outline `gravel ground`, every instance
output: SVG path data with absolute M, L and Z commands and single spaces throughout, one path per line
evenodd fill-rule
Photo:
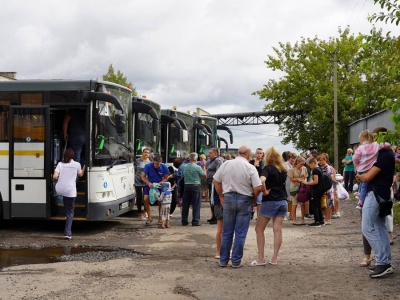
M 100 247 L 98 251 L 59 257 L 59 263 L 23 265 L 3 268 L 0 273 L 0 299 L 191 299 L 278 299 L 400 299 L 400 273 L 397 268 L 400 260 L 399 251 L 400 240 L 397 235 L 399 228 L 395 226 L 395 245 L 391 247 L 395 273 L 383 279 L 370 279 L 368 270 L 358 266 L 363 257 L 362 248 L 359 212 L 351 201 L 343 201 L 341 206 L 342 218 L 332 221 L 332 225 L 321 228 L 310 228 L 306 226 L 293 226 L 291 221 L 285 221 L 283 233 L 284 238 L 277 266 L 250 267 L 245 265 L 256 257 L 256 241 L 254 229 L 255 221 L 251 223 L 246 243 L 243 261 L 244 267 L 239 269 L 220 268 L 213 256 L 215 252 L 214 238 L 216 227 L 205 222 L 209 215 L 207 204 L 203 203 L 202 212 L 203 225 L 199 227 L 179 226 L 179 218 L 173 218 L 169 229 L 158 229 L 156 224 L 146 227 L 134 212 L 109 221 L 90 223 L 73 223 L 73 240 L 64 240 L 62 236 L 63 222 L 44 222 L 22 221 L 2 222 L 0 232 L 0 247 L 11 249 L 17 248 L 68 247 Z M 266 260 L 272 255 L 272 230 L 270 224 L 266 230 Z

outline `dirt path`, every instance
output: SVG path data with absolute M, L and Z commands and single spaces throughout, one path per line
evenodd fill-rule
M 59 228 L 62 224 L 53 225 L 49 228 L 36 229 L 8 228 L 0 230 L 0 246 L 45 246 L 70 244 L 92 246 L 114 246 L 133 249 L 146 254 L 152 254 L 138 257 L 116 259 L 100 262 L 68 262 L 39 265 L 27 265 L 5 268 L 0 273 L 0 299 L 268 299 L 400 299 L 400 272 L 397 268 L 400 260 L 399 250 L 400 238 L 395 239 L 395 244 L 392 248 L 393 264 L 396 269 L 394 274 L 382 279 L 370 279 L 367 269 L 359 267 L 362 256 L 362 248 L 359 213 L 354 204 L 348 201 L 344 201 L 341 208 L 342 218 L 332 221 L 333 225 L 320 228 L 310 228 L 306 226 L 293 226 L 289 220 L 284 225 L 284 239 L 279 258 L 279 266 L 231 268 L 220 268 L 213 257 L 215 250 L 214 241 L 215 225 L 204 224 L 200 227 L 179 227 L 179 219 L 173 218 L 171 229 L 163 230 L 154 227 L 147 227 L 136 217 L 121 217 L 109 222 L 101 223 L 98 228 L 90 224 L 85 229 L 78 225 L 71 242 L 60 239 Z M 256 257 L 256 243 L 253 220 L 250 226 L 245 248 L 243 263 L 247 263 Z M 272 252 L 272 230 L 269 225 L 266 231 L 266 254 L 267 260 Z M 209 210 L 204 203 L 202 210 L 202 219 L 207 220 Z M 395 238 L 399 228 L 395 226 Z

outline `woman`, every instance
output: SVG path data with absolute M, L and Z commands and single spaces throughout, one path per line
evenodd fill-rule
M 205 202 L 209 202 L 209 193 L 208 186 L 206 178 L 202 178 L 201 182 L 201 186 L 202 196 L 204 196 L 204 200 Z M 200 154 L 199 158 L 200 160 L 200 166 L 203 167 L 206 163 L 206 155 L 204 154 Z
M 55 187 L 57 193 L 63 196 L 64 207 L 66 214 L 66 220 L 64 232 L 64 239 L 72 239 L 72 233 L 71 231 L 74 213 L 74 207 L 75 199 L 77 195 L 76 182 L 76 176 L 82 177 L 84 175 L 85 167 L 84 165 L 82 169 L 80 163 L 74 161 L 75 153 L 70 147 L 64 153 L 63 160 L 57 164 L 55 171 L 53 175 L 53 179 L 58 181 Z
M 290 189 L 299 188 L 301 182 L 302 182 L 308 177 L 308 173 L 307 168 L 303 165 L 305 164 L 305 160 L 302 156 L 298 156 L 295 161 L 293 168 L 288 170 L 288 176 L 291 182 Z M 306 225 L 305 220 L 305 208 L 304 203 L 300 203 L 301 213 L 301 223 L 297 223 L 296 211 L 298 202 L 297 201 L 297 195 L 292 195 L 291 198 L 292 205 L 292 209 L 291 214 L 293 218 L 293 225 Z
M 278 265 L 278 253 L 282 243 L 282 224 L 287 211 L 287 197 L 285 185 L 287 174 L 286 164 L 275 146 L 266 150 L 265 157 L 266 162 L 261 175 L 263 197 L 259 213 L 256 223 L 256 233 L 258 253 L 257 259 L 251 262 L 249 266 L 259 266 L 266 265 L 266 261 L 264 255 L 265 237 L 264 232 L 267 225 L 272 218 L 272 224 L 274 236 L 273 251 L 273 255 L 268 263 L 272 265 Z
M 354 192 L 353 191 L 353 183 L 355 175 L 355 167 L 353 161 L 353 151 L 350 147 L 349 149 L 348 147 L 346 155 L 342 162 L 344 165 L 344 186 L 346 190 L 350 193 Z
M 326 207 L 323 207 L 323 212 L 325 219 L 325 225 L 331 225 L 331 222 L 332 210 L 334 207 L 334 203 L 338 201 L 337 197 L 335 197 L 336 193 L 336 184 L 338 183 L 336 179 L 336 171 L 333 167 L 329 165 L 329 158 L 328 154 L 324 153 L 321 153 L 317 158 L 319 165 L 321 169 L 322 170 L 331 175 L 332 181 L 333 183 L 332 188 L 327 191 L 326 192 L 326 198 L 327 196 L 326 203 Z
M 141 157 L 137 158 L 135 162 L 135 181 L 136 197 L 138 212 L 139 215 L 142 220 L 147 220 L 147 215 L 141 215 L 142 210 L 143 198 L 143 188 L 145 184 L 142 179 L 142 175 L 144 167 L 147 163 L 151 162 L 150 157 L 150 150 L 146 148 L 142 149 L 142 153 Z

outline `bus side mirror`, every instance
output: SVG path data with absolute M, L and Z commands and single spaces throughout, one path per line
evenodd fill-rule
M 155 119 L 153 119 L 152 122 L 152 132 L 154 136 L 157 136 L 159 133 L 159 120 Z
M 117 113 L 115 116 L 115 121 L 117 133 L 120 134 L 125 133 L 126 124 L 126 120 L 125 115 Z

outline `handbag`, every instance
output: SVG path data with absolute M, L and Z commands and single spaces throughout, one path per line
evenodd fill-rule
M 297 201 L 301 203 L 304 203 L 310 200 L 310 186 L 304 184 L 300 184 L 300 186 L 297 195 Z
M 379 211 L 378 216 L 382 218 L 383 218 L 391 214 L 393 205 L 393 203 L 392 199 L 386 200 L 385 200 L 378 196 L 378 194 L 374 192 L 375 197 L 377 202 L 378 202 L 379 207 Z
M 340 200 L 347 200 L 349 198 L 349 194 L 348 193 L 345 189 L 341 183 L 338 183 L 336 187 L 337 189 L 337 195 Z
M 294 186 L 296 187 L 293 187 L 289 189 L 289 192 L 291 196 L 295 196 L 298 192 L 299 190 L 299 186 Z

